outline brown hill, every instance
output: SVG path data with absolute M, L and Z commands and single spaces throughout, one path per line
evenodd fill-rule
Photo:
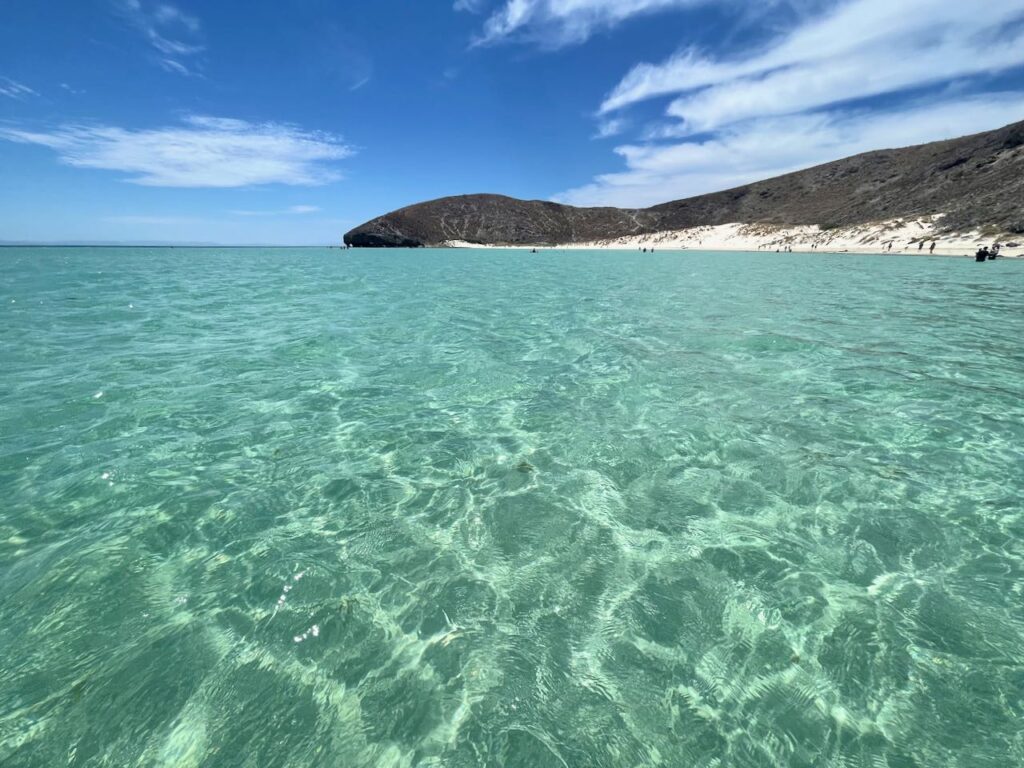
M 443 198 L 406 207 L 367 222 L 344 235 L 345 243 L 359 247 L 405 247 L 438 246 L 454 240 L 497 245 L 556 245 L 728 223 L 766 223 L 780 225 L 818 225 L 825 229 L 914 216 L 943 215 L 940 226 L 943 231 L 991 230 L 995 233 L 1024 233 L 1024 121 L 994 131 L 912 147 L 870 152 L 753 184 L 643 209 L 580 208 L 543 201 L 524 201 L 498 195 L 480 194 Z

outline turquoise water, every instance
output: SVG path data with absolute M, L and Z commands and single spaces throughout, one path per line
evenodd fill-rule
M 336 250 L 2 249 L 0 270 L 0 766 L 19 766 L 872 766 L 1012 766 L 1024 760 L 1024 263 L 871 256 L 662 253 L 343 252 Z

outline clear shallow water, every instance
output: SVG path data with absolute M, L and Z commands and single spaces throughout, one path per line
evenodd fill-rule
M 1024 765 L 1024 264 L 924 258 L 717 254 L 390 252 L 287 250 L 3 249 L 0 262 L 0 762 L 5 766 L 941 766 Z

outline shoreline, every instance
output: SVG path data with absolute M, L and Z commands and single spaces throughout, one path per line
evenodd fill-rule
M 1003 242 L 1000 258 L 1024 258 L 1024 235 L 1005 235 L 994 237 L 977 231 L 961 232 L 936 232 L 940 217 L 921 217 L 916 219 L 885 221 L 849 227 L 823 230 L 816 225 L 784 226 L 765 224 L 726 224 L 583 242 L 552 245 L 500 245 L 478 244 L 455 240 L 445 242 L 444 247 L 557 250 L 650 250 L 685 251 L 831 253 L 973 257 L 976 251 L 995 242 Z M 933 252 L 930 247 L 934 241 L 936 247 Z

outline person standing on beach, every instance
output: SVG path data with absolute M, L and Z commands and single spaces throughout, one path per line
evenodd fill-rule
M 930 254 L 934 254 L 934 253 L 936 246 L 936 242 L 932 240 L 930 247 Z

